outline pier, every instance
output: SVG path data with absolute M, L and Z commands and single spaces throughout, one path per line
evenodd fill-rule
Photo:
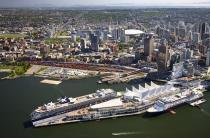
M 52 80 L 44 79 L 46 80 L 42 80 L 41 83 L 49 84 L 58 85 L 63 82 L 61 81 Z
M 108 76 L 102 77 L 101 80 L 102 83 L 109 83 L 107 84 L 119 83 L 128 82 L 135 79 L 139 79 L 144 78 L 147 74 L 140 71 L 131 71 L 133 72 L 124 73 L 120 73 L 116 75 L 116 74 Z

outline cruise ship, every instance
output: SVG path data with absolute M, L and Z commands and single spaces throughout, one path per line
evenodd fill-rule
M 162 98 L 155 102 L 155 104 L 147 110 L 148 113 L 153 114 L 164 112 L 172 108 L 174 108 L 182 104 L 187 103 L 195 102 L 197 100 L 201 99 L 203 96 L 203 92 L 201 90 L 197 89 L 193 88 L 195 89 L 187 89 L 182 91 L 184 92 L 178 93 L 177 94 Z
M 150 85 L 146 84 L 142 87 L 140 84 L 138 88 L 134 87 L 130 90 L 126 88 L 125 92 L 118 93 L 110 89 L 101 91 L 100 90 L 96 93 L 76 98 L 74 100 L 70 98 L 66 99 L 60 99 L 61 102 L 55 103 L 50 103 L 50 106 L 53 105 L 49 110 L 46 105 L 42 106 L 35 110 L 32 114 L 32 122 L 35 127 L 39 127 L 44 126 L 61 124 L 68 123 L 86 121 L 96 120 L 116 117 L 133 115 L 140 114 L 146 112 L 149 108 L 153 106 L 154 102 L 160 97 L 163 97 L 174 94 L 179 92 L 179 88 L 175 88 L 172 84 L 158 85 L 154 83 L 152 81 Z M 45 113 L 40 117 L 35 115 L 35 118 L 33 115 L 41 112 L 40 111 Z M 60 107 L 56 107 L 57 103 Z
M 86 121 L 99 120 L 103 119 L 112 118 L 118 117 L 135 115 L 143 113 L 149 108 L 153 105 L 153 103 L 149 103 L 141 104 L 139 102 L 135 101 L 125 101 L 125 100 L 121 98 L 117 98 L 106 102 L 95 105 L 88 107 L 83 108 L 76 110 L 63 114 L 58 115 L 41 120 L 33 122 L 33 125 L 36 127 L 47 126 L 52 125 L 56 125 L 68 123 L 82 122 Z
M 52 102 L 49 103 L 39 107 L 32 112 L 31 114 L 31 118 L 32 122 L 33 122 L 54 116 L 75 110 L 86 107 L 87 106 L 93 105 L 97 103 L 103 102 L 117 97 L 117 93 L 114 90 L 110 89 L 100 89 L 102 90 L 97 90 L 96 93 L 94 93 L 78 97 L 74 98 L 69 98 L 65 97 L 63 98 L 59 98 L 57 102 L 54 103 Z

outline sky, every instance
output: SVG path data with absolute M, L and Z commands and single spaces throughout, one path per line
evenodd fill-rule
M 0 0 L 0 7 L 32 7 L 53 6 L 77 6 L 79 5 L 84 6 L 94 6 L 98 5 L 105 6 L 210 6 L 210 0 L 172 0 L 174 1 L 166 0 Z

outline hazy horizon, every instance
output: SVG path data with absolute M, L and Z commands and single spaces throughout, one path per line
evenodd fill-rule
M 169 0 L 145 0 L 141 1 L 137 0 L 101 0 L 100 2 L 96 0 L 80 0 L 76 1 L 72 0 L 35 0 L 37 1 L 31 0 L 0 0 L 0 7 L 63 7 L 82 6 L 136 6 L 151 6 L 155 7 L 162 6 L 175 7 L 173 6 L 200 7 L 210 7 L 210 0 L 203 0 L 199 2 L 196 0 L 178 0 L 170 2 L 167 1 Z

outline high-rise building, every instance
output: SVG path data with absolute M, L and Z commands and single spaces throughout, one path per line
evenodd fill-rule
M 156 34 L 159 36 L 161 36 L 161 32 L 162 30 L 160 26 L 156 26 Z
M 175 35 L 178 36 L 179 36 L 179 28 L 177 26 L 175 29 Z
M 210 48 L 208 48 L 207 53 L 206 62 L 206 66 L 210 66 Z
M 204 23 L 200 24 L 200 26 L 199 31 L 201 35 L 201 38 L 203 41 L 204 37 L 204 36 L 207 31 L 208 24 L 207 23 Z
M 183 60 L 187 60 L 191 59 L 191 58 L 193 55 L 193 51 L 188 48 L 185 48 L 183 51 Z
M 191 30 L 189 32 L 188 30 L 187 37 L 190 42 L 191 41 L 193 40 L 193 34 Z
M 193 42 L 196 43 L 200 43 L 201 42 L 201 38 L 200 33 L 198 33 L 194 32 L 193 35 Z
M 199 23 L 195 23 L 194 25 L 193 23 L 192 30 L 194 32 L 200 33 L 199 32 L 199 27 L 200 29 L 199 25 L 200 27 Z
M 146 59 L 151 59 L 153 51 L 154 51 L 154 41 L 153 34 L 147 34 L 145 39 L 144 40 L 144 55 L 148 58 Z
M 166 41 L 167 40 L 161 40 L 161 43 L 158 49 L 159 49 L 158 51 L 157 62 L 158 66 L 158 70 L 159 72 L 163 72 L 167 71 L 169 64 L 168 62 L 169 58 L 169 50 L 168 45 Z
M 84 51 L 87 47 L 87 43 L 85 38 L 83 38 L 80 40 L 81 44 L 81 50 Z
M 116 28 L 112 30 L 112 38 L 115 40 L 119 40 L 119 34 L 120 36 L 119 31 L 119 30 L 120 29 Z
M 186 29 L 184 28 L 179 28 L 179 36 L 181 39 L 185 39 L 186 35 Z
M 94 51 L 98 51 L 99 49 L 99 37 L 96 35 L 92 33 L 90 35 L 91 45 L 91 49 Z
M 119 38 L 121 42 L 125 42 L 125 30 L 122 28 L 120 28 L 119 31 Z
M 121 41 L 124 42 L 125 40 L 125 30 L 122 28 L 116 27 L 118 28 L 113 29 L 112 32 L 112 39 L 117 41 Z
M 179 21 L 178 23 L 178 27 L 181 28 L 186 28 L 185 22 L 183 21 Z

